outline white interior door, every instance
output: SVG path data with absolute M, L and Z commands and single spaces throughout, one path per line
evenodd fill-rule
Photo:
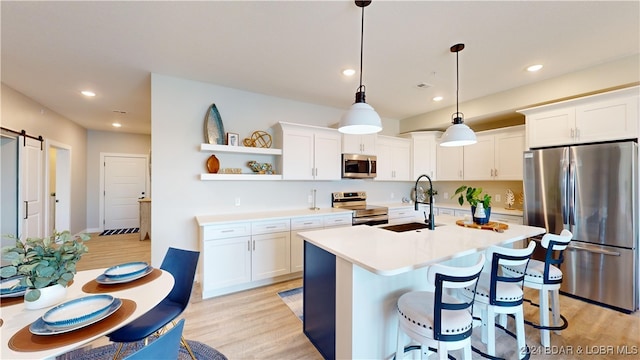
M 147 157 L 123 156 L 104 156 L 104 229 L 107 230 L 139 227 L 140 223 L 139 216 L 139 204 L 138 199 L 146 194 L 147 178 Z
M 20 143 L 18 156 L 19 160 L 19 179 L 18 183 L 19 189 L 19 213 L 22 217 L 21 226 L 19 230 L 19 237 L 22 239 L 44 236 L 44 202 L 43 195 L 44 191 L 43 180 L 43 164 L 44 154 L 41 141 L 21 136 L 19 138 Z
M 14 240 L 3 235 L 8 235 L 18 236 L 21 219 L 21 214 L 19 211 L 19 198 L 20 198 L 18 182 L 19 177 L 18 168 L 18 138 L 14 136 L 7 136 L 0 134 L 0 172 L 1 176 L 0 185 L 0 233 L 2 235 L 2 247 L 16 244 Z

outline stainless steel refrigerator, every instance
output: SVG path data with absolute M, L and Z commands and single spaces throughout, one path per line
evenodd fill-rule
M 525 195 L 524 218 L 526 224 L 546 228 L 548 232 L 559 234 L 564 229 L 570 230 L 575 236 L 565 252 L 565 260 L 562 266 L 563 275 L 562 292 L 611 306 L 626 311 L 635 311 L 638 307 L 638 178 L 638 148 L 634 141 L 570 146 L 526 151 L 524 155 L 524 191 Z

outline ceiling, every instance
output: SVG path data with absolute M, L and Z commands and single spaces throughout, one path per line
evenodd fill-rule
M 359 68 L 361 11 L 352 1 L 303 1 L 97 2 L 1 1 L 1 82 L 88 129 L 112 131 L 111 123 L 116 119 L 124 124 L 120 131 L 150 134 L 150 73 L 157 73 L 321 105 L 347 109 L 353 101 L 358 84 L 358 72 L 350 79 L 340 73 L 345 68 Z M 366 86 L 367 100 L 383 118 L 399 120 L 455 104 L 456 84 L 456 56 L 448 49 L 459 41 L 467 45 L 460 55 L 460 103 L 640 53 L 640 1 L 582 1 L 557 2 L 505 1 L 378 1 L 365 8 L 363 82 Z M 528 73 L 524 68 L 533 63 L 545 64 L 538 73 Z M 78 92 L 89 88 L 98 94 L 93 98 L 82 97 Z M 445 96 L 441 103 L 430 100 L 436 95 Z M 426 88 L 418 88 L 419 83 L 429 84 Z

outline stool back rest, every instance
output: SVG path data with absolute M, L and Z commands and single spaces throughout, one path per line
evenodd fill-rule
M 498 282 L 513 283 L 519 283 L 521 288 L 523 285 L 527 266 L 536 245 L 535 241 L 531 241 L 527 248 L 508 248 L 496 246 L 492 246 L 486 250 L 486 255 L 487 259 L 491 259 L 491 271 L 489 300 L 491 305 L 502 306 L 514 306 L 522 304 L 523 300 L 522 298 L 516 300 L 506 301 L 507 300 L 500 301 L 497 297 L 497 288 Z M 502 266 L 520 266 L 525 265 L 522 275 L 514 277 L 506 276 L 502 275 Z
M 546 248 L 545 261 L 545 265 L 543 277 L 543 284 L 556 284 L 562 282 L 562 278 L 554 280 L 550 278 L 550 266 L 555 266 L 559 269 L 564 260 L 564 251 L 571 240 L 573 235 L 569 230 L 564 229 L 559 235 L 548 233 L 544 235 L 541 242 L 542 246 Z
M 477 286 L 477 282 L 485 262 L 485 257 L 482 253 L 478 262 L 474 265 L 467 267 L 453 267 L 441 264 L 432 265 L 429 269 L 427 275 L 429 283 L 435 285 L 434 300 L 434 312 L 433 316 L 434 322 L 434 340 L 455 341 L 464 339 L 470 336 L 472 331 L 472 326 L 466 332 L 454 335 L 442 333 L 442 310 L 449 310 L 467 311 L 472 315 L 474 298 L 468 302 L 454 303 L 445 301 L 443 297 L 446 288 L 460 288 L 472 286 Z

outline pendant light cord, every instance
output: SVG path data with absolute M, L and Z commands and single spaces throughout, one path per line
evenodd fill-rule
M 457 78 L 456 87 L 456 114 L 459 114 L 458 100 L 459 98 L 459 60 L 458 58 L 460 49 L 459 51 L 456 51 L 456 80 Z
M 358 90 L 359 90 L 363 87 L 362 82 L 363 74 L 362 76 L 363 66 L 363 43 L 364 23 L 364 9 L 365 7 L 363 5 L 362 10 L 361 31 L 361 36 L 360 57 L 360 75 L 359 86 Z

